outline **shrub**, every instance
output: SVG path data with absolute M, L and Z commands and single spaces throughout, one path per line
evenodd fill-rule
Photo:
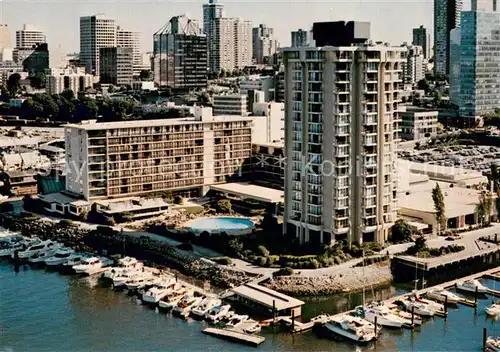
M 182 196 L 178 195 L 176 195 L 173 200 L 174 204 L 181 205 L 184 203 L 184 200 Z
M 269 250 L 265 247 L 261 245 L 257 247 L 257 254 L 264 257 L 268 257 L 270 254 Z
M 273 276 L 289 276 L 294 274 L 294 272 L 292 268 L 290 267 L 284 267 L 273 273 Z
M 319 260 L 314 259 L 310 259 L 309 263 L 308 263 L 309 268 L 314 269 L 316 269 L 320 267 L 320 265 L 318 261 Z
M 216 211 L 220 213 L 231 213 L 232 211 L 232 207 L 231 202 L 227 199 L 220 199 L 222 200 L 218 200 L 215 206 Z
M 263 265 L 264 267 L 267 261 L 265 257 L 257 256 L 255 259 L 255 264 L 262 267 Z
M 113 226 L 117 225 L 116 224 L 116 222 L 114 218 L 112 217 L 104 217 L 104 218 L 106 225 Z
M 62 227 L 68 227 L 73 225 L 73 221 L 68 219 L 63 219 L 59 221 L 59 225 Z
M 85 221 L 84 222 L 88 220 L 88 212 L 84 210 L 79 214 L 79 218 L 81 221 Z
M 227 257 L 221 257 L 223 258 L 218 258 L 217 261 L 219 264 L 226 265 L 232 265 L 233 263 L 231 258 Z

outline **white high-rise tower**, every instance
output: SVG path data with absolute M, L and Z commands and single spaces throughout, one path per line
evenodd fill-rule
M 99 75 L 99 52 L 100 48 L 109 47 L 114 47 L 117 45 L 115 20 L 105 15 L 99 14 L 97 15 L 80 17 L 80 61 L 85 66 L 88 73 Z

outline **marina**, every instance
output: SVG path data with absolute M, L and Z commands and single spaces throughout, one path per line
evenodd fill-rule
M 306 302 L 274 291 L 254 282 L 245 284 L 224 292 L 219 296 L 205 290 L 182 281 L 167 270 L 159 270 L 145 266 L 134 258 L 126 257 L 112 261 L 104 257 L 84 256 L 79 264 L 73 266 L 73 272 L 78 277 L 87 276 L 88 280 L 100 282 L 108 282 L 114 290 L 127 290 L 138 302 L 160 308 L 170 293 L 177 293 L 163 310 L 190 322 L 193 317 L 215 326 L 204 326 L 199 330 L 205 334 L 247 345 L 258 346 L 268 339 L 264 334 L 280 334 L 276 327 L 283 324 L 291 334 L 297 333 L 319 335 L 327 334 L 329 341 L 334 341 L 339 337 L 355 340 L 346 344 L 359 343 L 364 344 L 382 340 L 390 334 L 392 329 L 405 328 L 422 331 L 427 324 L 435 324 L 436 320 L 433 316 L 440 317 L 445 321 L 450 321 L 449 310 L 456 311 L 462 308 L 451 308 L 450 304 L 457 304 L 474 308 L 474 315 L 481 314 L 495 318 L 500 314 L 500 310 L 493 301 L 491 307 L 480 304 L 488 296 L 497 297 L 500 293 L 495 289 L 500 270 L 496 268 L 428 288 L 405 293 L 381 300 L 366 300 L 373 302 L 365 305 L 365 299 L 352 310 L 345 310 L 313 316 L 302 314 Z M 38 255 L 49 252 L 34 253 L 40 246 L 36 240 L 29 240 L 27 250 L 11 253 L 16 268 L 26 268 L 33 263 L 27 253 Z M 50 245 L 46 242 L 41 246 L 54 255 L 46 259 L 49 263 L 57 253 L 63 253 L 68 262 L 73 254 L 56 243 Z M 263 317 L 262 312 L 273 317 L 263 320 L 254 320 L 243 314 L 258 314 Z M 238 311 L 233 310 L 230 302 L 238 302 Z M 485 285 L 482 278 L 489 279 L 494 285 Z M 63 267 L 64 259 L 59 258 L 59 267 Z M 31 270 L 37 271 L 43 268 L 38 265 Z M 432 314 L 425 316 L 425 308 Z M 478 347 L 482 343 L 478 335 Z M 144 297 L 153 297 L 150 301 Z

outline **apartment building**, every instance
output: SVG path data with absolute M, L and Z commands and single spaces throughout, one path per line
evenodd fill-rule
M 313 45 L 312 32 L 307 30 L 298 29 L 297 31 L 292 31 L 291 34 L 291 46 L 294 47 L 300 47 L 309 46 Z
M 414 85 L 421 80 L 425 78 L 425 75 L 427 63 L 424 56 L 422 47 L 414 45 L 402 45 L 406 47 L 407 53 L 407 58 L 406 62 L 403 67 L 403 81 L 405 84 Z
M 241 116 L 248 115 L 247 109 L 248 105 L 248 99 L 247 95 L 239 94 L 224 94 L 215 95 L 213 98 L 213 111 L 214 115 L 236 115 Z
M 270 62 L 271 58 L 277 51 L 279 45 L 276 39 L 274 39 L 274 29 L 266 26 L 265 24 L 261 24 L 257 27 L 253 28 L 252 32 L 253 50 L 253 59 L 254 63 L 258 64 L 262 64 Z
M 42 43 L 46 43 L 46 38 L 45 34 L 42 30 L 38 29 L 32 25 L 28 24 L 24 24 L 23 29 L 16 31 L 16 48 L 21 49 L 29 49 L 33 48 Z
M 111 47 L 107 48 L 100 48 L 99 62 L 100 74 L 100 82 L 104 84 L 112 84 L 116 86 L 131 86 L 133 79 L 133 48 L 129 47 Z
M 142 195 L 160 191 L 171 191 L 189 196 L 204 195 L 210 185 L 225 183 L 227 178 L 243 175 L 247 170 L 242 166 L 244 161 L 251 157 L 252 122 L 250 118 L 238 116 L 227 116 L 213 117 L 210 108 L 196 107 L 194 117 L 189 118 L 101 123 L 91 122 L 65 126 L 66 159 L 69 170 L 66 179 L 66 191 L 89 200 L 94 199 L 115 198 Z
M 400 112 L 401 120 L 401 138 L 405 140 L 418 140 L 435 137 L 437 136 L 438 116 L 438 111 L 432 111 L 421 108 L 408 106 L 405 110 Z
M 402 67 L 405 61 L 405 48 L 372 44 L 368 39 L 370 35 L 370 23 L 348 22 L 328 22 L 313 24 L 313 35 L 317 47 L 294 47 L 284 49 L 285 83 L 285 142 L 286 150 L 284 234 L 303 243 L 309 242 L 326 244 L 343 239 L 351 243 L 360 243 L 375 241 L 382 243 L 387 240 L 390 229 L 396 219 L 397 168 L 395 167 L 398 138 L 398 107 L 402 85 Z
M 87 73 L 99 75 L 99 58 L 100 48 L 107 47 L 116 47 L 116 25 L 114 19 L 105 15 L 100 14 L 98 15 L 80 17 L 80 60 L 82 65 L 86 67 Z
M 84 68 L 78 67 L 69 67 L 62 69 L 51 69 L 47 72 L 46 81 L 47 79 L 46 85 L 47 93 L 51 95 L 54 94 L 59 94 L 66 90 L 72 90 L 76 96 L 81 91 L 85 91 L 86 88 L 92 88 L 94 83 L 94 75 L 86 74 Z
M 10 36 L 10 32 L 7 24 L 0 24 L 0 50 L 11 47 L 10 43 L 11 39 Z
M 255 132 L 253 136 L 253 143 L 261 144 L 272 143 L 284 143 L 284 103 L 270 102 L 257 102 L 253 104 L 253 114 L 254 128 Z
M 250 90 L 258 91 L 262 91 L 264 94 L 264 101 L 271 101 L 271 94 L 274 87 L 274 77 L 270 76 L 266 76 L 254 75 L 255 76 L 250 76 L 240 81 L 240 94 L 248 94 Z

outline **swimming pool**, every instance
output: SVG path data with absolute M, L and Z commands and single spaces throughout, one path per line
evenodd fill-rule
M 206 231 L 210 232 L 214 231 L 221 232 L 229 232 L 234 231 L 247 230 L 253 228 L 254 224 L 251 220 L 245 218 L 227 217 L 215 217 L 211 218 L 203 218 L 192 221 L 186 226 L 195 232 L 201 232 Z

